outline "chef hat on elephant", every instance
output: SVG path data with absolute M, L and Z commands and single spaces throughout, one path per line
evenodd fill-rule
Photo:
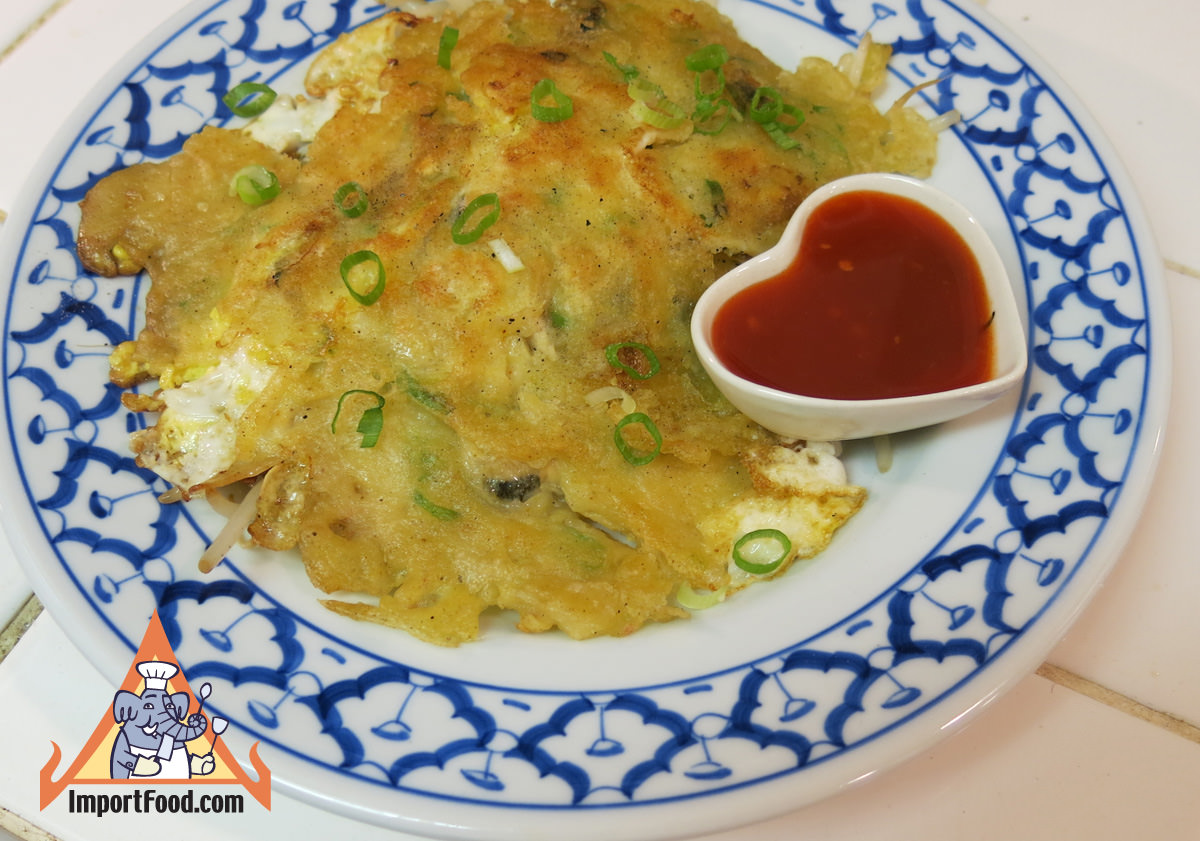
M 143 661 L 136 666 L 138 672 L 144 679 L 146 689 L 154 689 L 165 690 L 167 686 L 167 681 L 178 672 L 178 667 L 171 663 L 159 661 Z

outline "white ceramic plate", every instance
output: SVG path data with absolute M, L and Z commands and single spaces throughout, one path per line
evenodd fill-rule
M 447 651 L 324 612 L 294 558 L 239 550 L 211 576 L 198 575 L 194 562 L 221 521 L 202 505 L 159 505 L 163 483 L 133 464 L 125 439 L 136 421 L 107 382 L 106 351 L 135 330 L 145 279 L 98 280 L 83 274 L 72 249 L 78 202 L 88 186 L 114 168 L 169 155 L 202 123 L 226 119 L 218 96 L 238 81 L 256 77 L 298 91 L 304 60 L 339 32 L 381 12 L 380 6 L 352 0 L 232 0 L 195 5 L 160 31 L 101 83 L 58 136 L 3 230 L 0 276 L 8 280 L 2 341 L 9 456 L 0 481 L 6 529 L 43 602 L 84 653 L 115 683 L 122 675 L 156 605 L 190 681 L 214 684 L 208 707 L 234 721 L 230 736 L 242 752 L 257 739 L 279 789 L 354 817 L 422 834 L 464 838 L 658 838 L 710 832 L 763 819 L 831 794 L 926 747 L 1036 665 L 1099 585 L 1136 520 L 1156 459 L 1169 387 L 1167 320 L 1159 264 L 1133 191 L 1100 133 L 1056 77 L 980 11 L 937 0 L 911 4 L 834 0 L 722 1 L 745 35 L 783 64 L 809 53 L 836 58 L 866 32 L 896 45 L 891 98 L 912 84 L 941 77 L 924 95 L 930 113 L 957 108 L 965 119 L 943 138 L 935 182 L 974 210 L 993 235 L 1014 278 L 1030 329 L 1031 370 L 1023 391 L 966 420 L 896 438 L 895 467 L 881 475 L 870 442 L 847 447 L 850 474 L 871 491 L 870 501 L 821 558 L 684 622 L 646 629 L 628 639 L 570 642 L 556 635 L 522 636 L 498 620 L 478 643 Z

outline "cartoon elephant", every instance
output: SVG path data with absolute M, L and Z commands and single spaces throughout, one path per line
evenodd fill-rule
M 186 692 L 168 693 L 167 682 L 179 671 L 175 664 L 157 661 L 146 661 L 137 664 L 137 670 L 144 680 L 144 689 L 140 695 L 124 690 L 118 691 L 114 697 L 113 714 L 116 721 L 122 725 L 112 748 L 110 770 L 112 779 L 147 778 L 180 779 L 212 773 L 216 764 L 212 754 L 194 755 L 187 750 L 186 742 L 202 735 L 208 728 L 208 720 L 199 712 L 187 715 L 191 699 Z

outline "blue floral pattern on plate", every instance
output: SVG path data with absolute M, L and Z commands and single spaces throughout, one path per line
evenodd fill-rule
M 230 0 L 193 7 L 99 90 L 48 158 L 46 172 L 7 227 L 4 383 L 12 467 L 6 477 L 6 515 L 42 597 L 86 651 L 119 672 L 156 607 L 189 678 L 214 683 L 213 704 L 246 735 L 273 747 L 277 776 L 298 793 L 320 791 L 353 815 L 421 832 L 504 836 L 499 824 L 527 829 L 587 810 L 591 824 L 571 824 L 575 837 L 651 836 L 715 830 L 799 805 L 929 743 L 941 728 L 1035 663 L 1105 573 L 1135 512 L 1152 467 L 1166 389 L 1160 282 L 1137 209 L 1095 130 L 1048 77 L 987 20 L 947 2 L 869 3 L 856 0 L 730 0 L 721 7 L 762 37 L 850 48 L 867 32 L 894 45 L 893 71 L 902 86 L 934 81 L 922 94 L 930 111 L 962 113 L 949 142 L 980 185 L 974 198 L 995 207 L 1027 303 L 1032 365 L 1025 391 L 994 426 L 985 474 L 955 506 L 948 529 L 909 539 L 900 571 L 839 617 L 803 632 L 771 631 L 767 646 L 748 658 L 709 662 L 659 682 L 598 671 L 566 687 L 514 667 L 503 680 L 475 679 L 448 655 L 445 669 L 407 662 L 372 634 L 360 639 L 298 603 L 256 560 L 235 554 L 208 577 L 193 571 L 210 527 L 189 508 L 157 502 L 165 483 L 133 463 L 126 438 L 137 422 L 106 377 L 108 349 L 135 332 L 145 278 L 98 280 L 83 272 L 73 248 L 79 201 L 90 186 L 116 168 L 169 156 L 200 126 L 232 119 L 219 96 L 241 80 L 296 80 L 305 59 L 341 33 L 384 11 L 378 4 L 348 0 Z M 483 806 L 452 829 L 436 825 L 439 810 Z M 667 816 L 671 829 L 638 824 L 642 815 Z

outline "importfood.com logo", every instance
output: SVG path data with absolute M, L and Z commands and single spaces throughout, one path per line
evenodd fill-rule
M 68 789 L 67 807 L 71 813 L 106 814 L 239 813 L 245 810 L 245 793 L 270 810 L 270 772 L 258 756 L 258 742 L 249 750 L 249 761 L 259 779 L 251 779 L 221 737 L 229 722 L 204 710 L 213 688 L 206 682 L 193 694 L 155 612 L 124 680 L 86 745 L 58 780 L 52 779 L 63 753 L 57 743 L 51 742 L 52 755 L 40 774 L 40 804 L 42 810 Z M 233 792 L 203 789 L 199 786 L 234 786 L 246 790 Z
M 244 795 L 240 793 L 210 794 L 197 795 L 195 789 L 189 789 L 181 794 L 160 792 L 152 788 L 145 788 L 134 792 L 116 793 L 83 793 L 71 788 L 68 792 L 68 811 L 72 814 L 90 814 L 100 817 L 110 814 L 160 814 L 223 813 L 242 813 L 245 808 Z

